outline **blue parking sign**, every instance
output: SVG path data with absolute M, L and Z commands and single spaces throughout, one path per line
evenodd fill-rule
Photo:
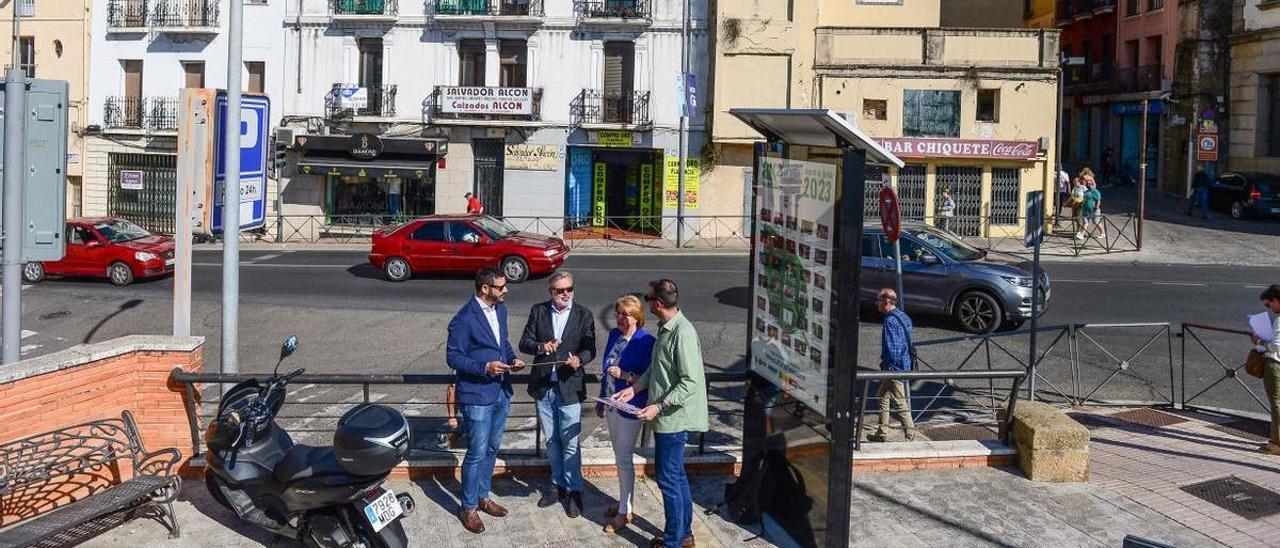
M 242 96 L 240 133 L 240 172 L 239 176 L 240 196 L 240 231 L 263 227 L 265 223 L 266 176 L 268 163 L 268 134 L 270 122 L 270 102 L 267 96 L 246 94 Z M 215 114 L 215 161 L 214 194 L 211 225 L 211 233 L 218 234 L 222 233 L 224 198 L 223 185 L 226 179 L 224 140 L 226 135 L 227 101 L 226 91 L 218 91 Z

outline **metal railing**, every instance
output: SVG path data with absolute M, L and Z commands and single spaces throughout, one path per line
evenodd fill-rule
M 424 121 L 428 122 L 441 119 L 470 120 L 501 120 L 524 121 L 537 121 L 541 119 L 542 88 L 484 87 L 495 91 L 494 101 L 502 101 L 501 94 L 503 90 L 526 90 L 529 94 L 531 102 L 531 114 L 478 114 L 447 112 L 443 103 L 443 89 L 460 86 L 436 86 L 434 90 L 423 102 L 423 109 Z
M 398 0 L 329 0 L 331 15 L 348 16 L 358 16 L 362 15 L 379 16 L 392 16 L 398 13 Z
M 989 412 L 999 423 L 999 432 L 1003 441 L 1008 442 L 1009 426 L 1017 402 L 1016 391 L 1018 384 L 1027 374 L 1025 370 L 1017 369 L 1003 370 L 937 371 L 868 371 L 860 370 L 856 372 L 855 381 L 861 385 L 861 396 L 856 420 L 854 446 L 855 451 L 860 450 L 863 428 L 868 401 L 881 399 L 871 395 L 870 387 L 873 382 L 902 381 L 909 386 L 912 381 L 932 382 L 942 387 L 953 387 L 958 380 L 986 380 L 994 386 L 995 380 L 1010 380 L 1011 384 L 1004 406 L 1004 413 L 999 413 L 994 389 L 987 396 L 992 398 L 993 404 L 989 407 L 978 404 L 985 412 Z M 956 387 L 955 392 L 960 393 L 969 391 Z M 960 409 L 961 405 L 949 406 L 950 410 Z
M 1258 380 L 1254 380 L 1244 373 L 1244 355 L 1252 346 L 1249 331 L 1192 323 L 1182 323 L 1181 391 L 1180 403 L 1185 408 L 1201 409 L 1265 420 L 1269 420 L 1270 404 L 1257 392 L 1262 389 Z M 1188 363 L 1189 355 L 1193 361 L 1203 356 L 1208 364 Z M 1247 401 L 1246 409 L 1241 409 L 1240 401 Z
M 391 118 L 396 116 L 396 105 L 397 85 L 381 86 L 361 86 L 354 84 L 335 83 L 325 97 L 326 118 L 333 119 L 355 116 L 367 116 Z M 367 88 L 366 103 L 364 107 L 353 107 L 342 104 L 341 88 L 362 87 Z
M 115 96 L 107 98 L 104 104 L 104 128 L 109 129 L 130 129 L 154 131 L 177 131 L 178 101 L 176 97 L 145 97 Z
M 649 21 L 652 17 L 652 6 L 650 0 L 574 0 L 574 14 L 580 19 L 621 19 L 626 20 Z
M 276 421 L 300 442 L 329 444 L 337 421 L 350 407 L 362 403 L 376 403 L 396 407 L 409 417 L 414 438 L 410 460 L 423 454 L 449 452 L 448 443 L 437 439 L 457 431 L 446 426 L 447 416 L 444 388 L 456 382 L 457 376 L 451 373 L 354 374 L 304 374 L 293 380 L 285 403 Z M 698 434 L 698 454 L 706 454 L 710 440 L 712 447 L 730 444 L 741 446 L 741 420 L 746 389 L 746 373 L 706 373 L 708 403 L 713 421 L 712 431 Z M 263 380 L 269 375 L 258 374 L 187 373 L 175 367 L 170 376 L 171 382 L 181 384 L 185 393 L 185 410 L 192 439 L 192 456 L 203 455 L 202 428 L 214 418 L 221 397 L 202 397 L 200 384 L 228 385 L 252 379 Z M 521 389 L 515 389 L 513 395 L 505 434 L 533 435 L 531 454 L 542 456 L 543 442 L 535 401 Z M 511 376 L 512 384 L 525 385 L 531 380 L 529 374 L 516 374 Z M 587 373 L 584 380 L 589 389 L 599 387 L 600 377 Z M 528 448 L 518 447 L 520 439 L 507 442 L 505 453 Z M 594 403 L 589 400 L 581 404 L 587 409 L 594 409 Z M 427 389 L 434 389 L 438 394 L 423 396 Z M 460 408 L 456 416 L 461 420 Z
M 1152 91 L 1160 91 L 1163 87 L 1163 68 L 1159 65 L 1145 65 L 1143 66 L 1120 68 L 1116 70 L 1116 81 L 1119 91 L 1137 92 Z
M 540 17 L 544 16 L 543 0 L 434 0 L 434 15 L 439 16 L 486 16 L 509 17 Z
M 109 0 L 107 6 L 107 21 L 109 29 L 142 29 L 147 26 L 148 14 L 148 0 Z
M 215 28 L 219 27 L 220 4 L 219 0 L 152 0 L 155 4 L 154 10 L 151 15 L 151 26 L 165 28 Z
M 611 124 L 645 126 L 652 124 L 649 107 L 650 91 L 619 92 L 585 89 L 570 103 L 570 113 L 571 125 L 578 127 L 585 124 Z

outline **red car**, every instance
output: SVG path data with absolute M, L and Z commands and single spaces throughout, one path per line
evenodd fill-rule
M 407 280 L 415 273 L 474 272 L 486 267 L 498 267 L 511 282 L 521 282 L 529 278 L 552 273 L 562 265 L 568 255 L 568 247 L 558 238 L 522 232 L 503 220 L 483 215 L 437 215 L 414 220 L 399 226 L 379 230 L 373 234 L 369 262 L 384 272 L 387 279 L 397 282 Z
M 116 286 L 128 285 L 136 279 L 152 278 L 173 273 L 175 241 L 170 237 L 154 235 L 127 220 L 103 217 L 95 218 L 72 219 L 67 222 L 65 234 L 66 242 L 64 259 L 58 261 L 26 263 L 23 269 L 23 278 L 30 283 L 40 282 L 48 275 L 95 277 L 106 277 Z

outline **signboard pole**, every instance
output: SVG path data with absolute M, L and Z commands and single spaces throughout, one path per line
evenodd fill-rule
M 1030 324 L 1030 355 L 1028 363 L 1029 371 L 1029 400 L 1035 400 L 1037 361 L 1038 348 L 1037 343 L 1038 313 L 1039 313 L 1038 296 L 1040 273 L 1040 255 L 1043 236 L 1044 217 L 1045 212 L 1043 191 L 1032 191 L 1027 194 L 1027 210 L 1026 214 L 1027 222 L 1026 233 L 1034 250 L 1031 275 L 1032 281 L 1031 315 Z M 1016 391 L 1010 396 L 1016 398 Z
M 1147 147 L 1149 99 L 1143 99 L 1142 104 L 1141 136 L 1138 185 L 1139 189 L 1138 219 L 1136 229 L 1136 247 L 1140 252 L 1142 248 L 1145 212 L 1146 171 L 1147 167 Z
M 3 253 L 2 309 L 3 335 L 2 352 L 4 364 L 11 364 L 21 360 L 21 291 L 22 279 L 24 208 L 23 189 L 26 170 L 25 145 L 26 75 L 16 61 L 17 51 L 16 47 L 14 65 L 7 71 L 4 89 L 4 143 L 8 144 L 3 151 L 3 232 L 4 238 Z M 15 28 L 17 25 L 17 2 L 14 2 Z
M 684 247 L 684 222 L 687 158 L 689 107 L 686 103 L 682 109 L 679 124 L 679 151 L 678 194 L 676 248 Z M 687 89 L 683 79 L 689 72 L 689 34 L 690 0 L 683 0 L 681 50 L 682 56 L 682 89 Z M 683 93 L 682 104 L 687 102 L 687 93 Z
M 228 47 L 227 107 L 224 144 L 224 175 L 223 184 L 224 196 L 222 218 L 223 261 L 221 365 L 223 373 L 238 373 L 238 322 L 240 203 L 241 116 L 243 45 L 243 2 L 233 1 L 230 5 Z

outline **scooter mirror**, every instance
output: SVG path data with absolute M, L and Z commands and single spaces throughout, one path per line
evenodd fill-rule
M 283 343 L 281 348 L 280 357 L 281 361 L 295 352 L 298 346 L 298 340 L 296 336 L 289 336 Z

